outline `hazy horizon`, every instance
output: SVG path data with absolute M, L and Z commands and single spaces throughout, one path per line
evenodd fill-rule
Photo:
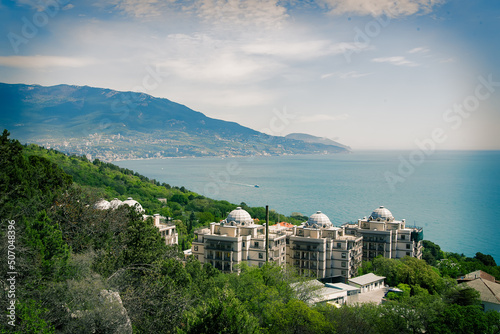
M 431 141 L 437 150 L 500 150 L 500 134 L 496 128 L 500 121 L 500 46 L 497 35 L 500 30 L 500 4 L 488 1 L 403 0 L 399 1 L 323 0 L 295 1 L 260 0 L 234 1 L 199 0 L 158 2 L 151 0 L 110 0 L 97 2 L 57 0 L 42 2 L 31 0 L 0 2 L 3 38 L 0 42 L 0 82 L 48 85 L 66 84 L 107 88 L 120 91 L 141 91 L 182 104 L 209 117 L 232 121 L 256 130 L 279 136 L 297 132 L 333 139 L 356 150 L 412 150 Z

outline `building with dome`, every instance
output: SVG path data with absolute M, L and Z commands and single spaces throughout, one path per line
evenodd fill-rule
M 360 234 L 363 238 L 363 260 L 366 261 L 372 260 L 378 256 L 381 255 L 387 258 L 391 258 L 398 259 L 407 256 L 415 257 L 421 259 L 422 255 L 422 249 L 423 229 L 419 227 L 407 227 L 405 219 L 399 221 L 394 218 L 390 210 L 381 205 L 380 207 L 374 210 L 368 218 L 358 219 L 358 224 L 352 224 L 348 223 L 343 225 L 347 233 L 355 235 Z
M 319 211 L 310 216 L 308 220 L 300 226 L 295 226 L 287 231 L 287 265 L 295 266 L 301 274 L 312 274 L 319 278 L 327 278 L 342 277 L 344 280 L 355 276 L 361 263 L 362 253 L 362 237 L 359 235 L 346 233 L 345 227 L 335 227 L 327 216 Z
M 113 209 L 114 210 L 122 206 L 123 205 L 127 205 L 133 208 L 135 208 L 136 212 L 140 213 L 144 213 L 145 211 L 140 203 L 132 198 L 133 197 L 130 197 L 126 199 L 128 200 L 122 201 L 116 198 L 109 202 L 109 201 L 102 199 L 95 204 L 94 206 L 96 209 L 103 210 Z
M 194 233 L 194 240 L 192 243 L 192 255 L 202 263 L 210 263 L 216 268 L 224 272 L 238 272 L 238 264 L 245 262 L 252 266 L 262 266 L 266 260 L 266 249 L 265 226 L 255 223 L 249 213 L 240 207 L 238 207 L 229 213 L 226 219 L 218 223 L 214 222 L 207 228 L 198 229 Z M 282 265 L 286 265 L 286 232 L 275 229 L 269 230 L 269 261 Z
M 168 223 L 166 218 L 161 216 L 157 214 L 150 216 L 144 214 L 145 211 L 140 203 L 132 198 L 133 197 L 128 197 L 126 201 L 122 201 L 116 198 L 111 201 L 109 201 L 102 199 L 95 204 L 93 208 L 100 210 L 108 210 L 110 209 L 115 210 L 124 205 L 134 208 L 137 213 L 143 213 L 143 219 L 152 218 L 155 226 L 164 240 L 166 245 L 178 245 L 178 235 L 175 224 Z

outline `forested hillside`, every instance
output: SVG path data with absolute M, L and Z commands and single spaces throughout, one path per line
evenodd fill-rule
M 236 205 L 223 201 L 214 201 L 182 188 L 174 188 L 112 165 L 64 155 L 33 146 L 24 147 L 5 131 L 0 138 L 0 269 L 2 273 L 0 291 L 0 329 L 3 333 L 325 333 L 498 333 L 500 329 L 500 314 L 496 312 L 482 312 L 476 291 L 459 287 L 453 277 L 479 268 L 496 275 L 500 271 L 490 256 L 478 253 L 475 258 L 443 252 L 437 245 L 427 241 L 425 255 L 428 262 L 411 258 L 396 260 L 380 258 L 363 264 L 362 271 L 385 275 L 389 284 L 400 287 L 405 293 L 393 296 L 383 305 L 357 305 L 338 308 L 327 305 L 312 306 L 307 303 L 315 291 L 296 291 L 289 284 L 305 279 L 296 275 L 293 269 L 266 265 L 261 268 L 241 267 L 241 274 L 222 274 L 210 265 L 201 265 L 197 260 L 189 259 L 185 262 L 178 248 L 166 246 L 150 219 L 145 221 L 126 205 L 114 210 L 96 210 L 93 205 L 101 198 L 107 199 L 133 197 L 141 203 L 149 213 L 160 213 L 174 218 L 188 243 L 191 229 L 210 221 L 223 218 Z M 262 208 L 245 208 L 255 217 L 263 217 Z M 11 300 L 15 300 L 14 316 L 9 308 Z M 300 218 L 286 217 L 290 222 L 300 222 Z M 168 198 L 165 206 L 157 198 Z

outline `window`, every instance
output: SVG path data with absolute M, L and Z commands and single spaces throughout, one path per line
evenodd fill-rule
M 410 244 L 406 244 L 406 249 L 410 249 Z
M 401 235 L 401 240 L 405 240 L 405 235 Z
M 410 256 L 410 252 L 406 252 L 406 255 L 409 256 Z
M 259 243 L 258 242 L 254 242 L 254 246 L 257 247 L 259 247 Z
M 342 262 L 341 265 L 342 267 L 346 267 L 346 262 Z
M 346 259 L 344 258 L 346 258 L 346 253 L 342 253 L 342 258 Z
M 341 248 L 341 243 L 337 243 L 337 248 Z
M 342 269 L 341 274 L 345 276 L 346 275 L 346 271 L 344 269 L 343 271 Z
M 245 241 L 242 242 L 242 246 L 244 249 L 245 245 Z
M 198 251 L 198 246 L 194 246 L 194 251 Z
M 263 258 L 263 254 L 261 253 L 259 253 L 258 257 L 259 255 L 259 259 L 262 259 Z

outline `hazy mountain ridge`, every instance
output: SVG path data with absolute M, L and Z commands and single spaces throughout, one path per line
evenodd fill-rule
M 346 149 L 351 150 L 350 146 L 344 145 L 328 138 L 323 137 L 319 137 L 307 134 L 301 133 L 292 133 L 287 135 L 286 134 L 285 138 L 304 141 L 304 142 L 311 143 L 315 143 L 329 145 L 341 147 Z
M 37 85 L 11 84 L 0 84 L 0 98 L 2 102 L 0 126 L 7 129 L 23 142 L 31 142 L 68 153 L 89 154 L 94 158 L 106 160 L 185 156 L 232 156 L 331 153 L 347 152 L 346 147 L 329 143 L 309 142 L 284 137 L 270 136 L 232 122 L 210 118 L 185 106 L 163 98 L 157 98 L 143 93 L 127 92 L 84 86 L 61 85 L 46 87 Z

